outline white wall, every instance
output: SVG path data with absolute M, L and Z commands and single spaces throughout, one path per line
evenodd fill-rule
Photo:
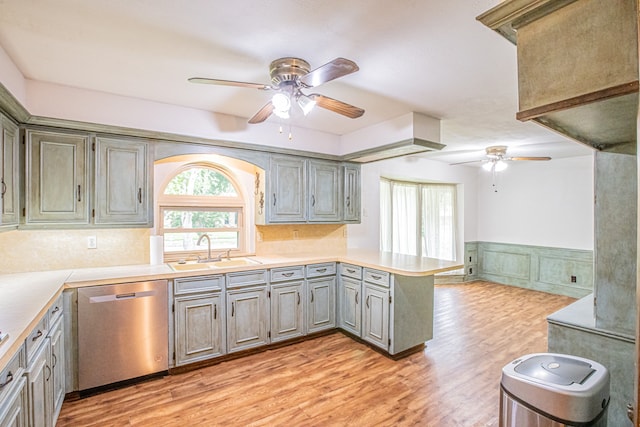
M 508 169 L 498 174 L 496 193 L 492 187 L 491 174 L 479 169 L 478 178 L 477 240 L 484 241 L 577 249 L 593 250 L 594 240 L 593 231 L 594 217 L 593 156 L 582 156 L 572 158 L 554 159 L 548 162 L 511 162 Z
M 26 108 L 26 83 L 25 78 L 7 54 L 5 50 L 0 45 L 0 75 L 2 79 L 1 82 L 10 93 Z
M 452 183 L 459 184 L 458 199 L 460 217 L 459 224 L 460 241 L 458 258 L 462 259 L 463 242 L 477 240 L 477 205 L 476 188 L 477 172 L 476 168 L 462 167 L 454 167 L 442 162 L 429 160 L 415 156 L 408 156 L 361 165 L 362 199 L 362 219 L 361 224 L 348 226 L 348 247 L 375 249 L 379 248 L 379 208 L 380 204 L 379 191 L 379 182 L 381 176 L 415 181 Z

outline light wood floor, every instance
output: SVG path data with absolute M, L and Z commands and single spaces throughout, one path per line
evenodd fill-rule
M 434 339 L 429 342 L 425 350 L 396 362 L 339 333 L 250 356 L 179 375 L 170 376 L 64 404 L 58 426 L 347 426 L 494 426 L 498 424 L 499 386 L 502 367 L 520 355 L 546 351 L 546 316 L 575 300 L 569 298 L 483 282 L 436 286 Z

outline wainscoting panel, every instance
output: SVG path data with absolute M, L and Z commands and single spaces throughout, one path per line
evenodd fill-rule
M 575 297 L 583 297 L 593 292 L 593 251 L 487 242 L 466 242 L 465 247 L 465 268 L 467 281 L 478 279 L 557 294 Z

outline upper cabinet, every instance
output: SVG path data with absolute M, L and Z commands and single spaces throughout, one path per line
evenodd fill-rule
M 340 223 L 360 221 L 360 183 L 359 174 L 360 166 L 356 164 L 346 164 L 325 160 L 307 159 L 293 156 L 273 155 L 270 160 L 270 169 L 267 174 L 268 178 L 266 184 L 258 183 L 257 188 L 261 190 L 264 186 L 266 195 L 259 194 L 257 201 L 257 224 L 281 223 Z
M 507 0 L 478 17 L 481 22 L 502 35 L 517 46 L 519 110 L 515 116 L 522 121 L 533 120 L 578 141 L 600 150 L 628 153 L 635 153 L 637 135 L 636 122 L 638 103 L 638 51 L 637 2 L 633 0 Z
M 19 131 L 18 126 L 4 116 L 0 115 L 0 193 L 0 205 L 1 211 L 0 226 L 5 227 L 5 226 L 16 227 L 19 222 L 19 165 L 18 161 L 19 145 Z
M 152 224 L 151 212 L 150 173 L 152 169 L 149 164 L 148 149 L 148 144 L 144 142 L 100 138 L 96 138 L 95 149 L 95 224 L 104 225 L 137 225 L 144 226 Z
M 92 225 L 106 227 L 152 226 L 152 173 L 148 145 L 146 141 L 103 138 L 83 134 L 28 130 L 26 136 L 25 225 L 34 226 L 86 227 Z M 90 179 L 92 169 L 95 173 L 94 181 Z M 93 164 L 91 157 L 92 152 L 95 158 Z
M 26 189 L 25 204 L 26 214 L 25 223 L 30 224 L 89 224 L 89 151 L 89 139 L 87 135 L 57 133 L 37 131 L 27 131 L 26 146 Z
M 308 191 L 309 221 L 318 222 L 337 222 L 341 221 L 342 206 L 342 170 L 340 164 L 333 162 L 328 162 L 313 160 L 308 160 L 308 167 L 309 172 Z

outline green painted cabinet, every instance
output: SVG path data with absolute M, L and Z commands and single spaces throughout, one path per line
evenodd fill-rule
M 28 131 L 26 146 L 26 179 L 25 194 L 26 224 L 54 224 L 65 225 L 69 224 L 80 225 L 89 224 L 89 172 L 90 168 L 89 159 L 89 137 L 81 134 L 68 134 L 38 131 Z
M 306 160 L 300 158 L 272 156 L 270 163 L 270 178 L 268 182 L 267 201 L 268 205 L 266 210 L 267 216 L 267 222 L 279 222 L 286 223 L 305 222 L 307 217 L 306 214 L 306 187 L 307 177 Z
M 51 425 L 55 426 L 59 412 L 60 413 L 66 392 L 65 361 L 64 330 L 61 316 L 53 325 L 49 333 L 50 356 L 51 362 L 50 372 L 51 372 L 49 381 L 51 394 L 50 401 L 52 404 Z
M 308 160 L 308 213 L 309 211 L 308 220 L 311 222 L 340 222 L 342 218 L 343 199 L 342 194 L 342 169 L 339 163 L 331 162 L 326 162 L 315 160 Z
M 25 366 L 25 353 L 24 346 L 21 346 L 17 352 L 13 355 L 7 364 L 0 373 L 0 426 L 27 427 L 28 423 L 28 409 L 26 379 L 23 375 Z
M 53 411 L 51 395 L 51 376 L 49 344 L 47 339 L 44 344 L 39 347 L 32 360 L 28 364 L 26 372 L 28 395 L 28 425 L 33 426 L 43 426 L 48 427 L 52 425 L 51 418 Z
M 339 327 L 359 337 L 362 331 L 361 327 L 362 311 L 361 313 L 362 287 L 362 267 L 343 263 L 340 266 L 340 277 L 338 289 L 338 296 L 339 314 L 338 319 L 339 323 Z
M 307 332 L 310 333 L 336 328 L 336 263 L 321 263 L 306 266 L 307 287 L 308 291 L 307 302 Z
M 0 114 L 0 167 L 0 201 L 1 211 L 0 226 L 17 226 L 19 222 L 19 162 L 18 158 L 19 152 L 19 130 L 17 125 L 4 116 Z
M 270 309 L 268 296 L 267 275 L 267 270 L 252 270 L 232 273 L 227 273 L 227 293 L 226 298 L 227 308 L 227 348 L 229 353 L 265 345 L 269 343 Z
M 360 172 L 360 165 L 345 165 L 343 168 L 344 185 L 343 192 L 343 218 L 344 222 L 355 223 L 359 223 L 361 219 L 361 195 Z
M 98 137 L 95 143 L 95 225 L 141 226 L 152 226 L 152 219 L 151 168 L 148 155 L 148 143 L 140 141 L 110 139 Z
M 225 326 L 225 310 L 224 295 L 225 279 L 224 275 L 209 275 L 174 279 L 174 306 L 175 360 L 176 366 L 180 366 L 217 357 L 226 353 Z
M 304 320 L 304 301 L 303 297 L 304 289 L 304 280 L 295 280 L 271 285 L 270 297 L 271 309 L 271 343 L 305 335 Z
M 363 314 L 362 338 L 367 341 L 385 350 L 388 350 L 389 340 L 389 289 L 365 282 L 363 286 L 363 297 L 364 301 Z

